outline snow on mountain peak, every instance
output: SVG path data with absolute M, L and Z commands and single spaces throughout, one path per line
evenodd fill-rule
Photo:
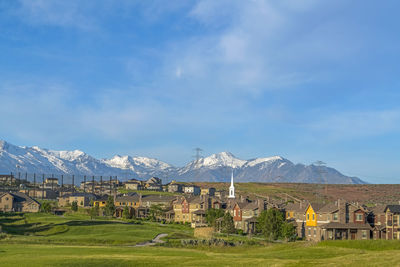
M 235 157 L 232 153 L 228 152 L 219 152 L 221 153 L 213 154 L 208 157 L 199 159 L 199 161 L 195 162 L 197 168 L 205 166 L 216 166 L 214 167 L 223 166 L 228 166 L 233 168 L 237 168 L 242 166 L 247 162 L 244 160 L 242 160 Z
M 273 157 L 262 158 L 258 158 L 251 160 L 248 161 L 246 165 L 247 166 L 252 167 L 259 164 L 264 163 L 271 163 L 275 161 L 279 161 L 284 160 L 282 157 L 278 156 L 271 156 Z

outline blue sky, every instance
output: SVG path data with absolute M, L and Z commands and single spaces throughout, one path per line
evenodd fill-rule
M 216 0 L 194 1 L 36 1 L 23 0 L 19 1 L 0 1 L 0 138 L 18 145 L 36 145 L 53 149 L 79 149 L 99 158 L 120 154 L 151 156 L 179 166 L 191 161 L 194 147 L 202 147 L 205 155 L 227 150 L 244 159 L 276 155 L 307 164 L 320 160 L 348 175 L 354 175 L 373 183 L 398 183 L 400 170 L 400 106 L 400 41 L 398 12 L 400 5 L 399 1 L 330 1 L 326 0 L 234 1 Z

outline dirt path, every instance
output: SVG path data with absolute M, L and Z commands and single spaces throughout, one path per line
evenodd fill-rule
M 152 246 L 158 243 L 162 243 L 166 242 L 160 239 L 164 237 L 165 237 L 169 234 L 163 233 L 159 234 L 153 239 L 153 240 L 142 243 L 140 243 L 134 246 L 135 247 Z

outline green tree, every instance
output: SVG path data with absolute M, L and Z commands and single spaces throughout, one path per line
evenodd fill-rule
M 75 212 L 78 211 L 78 205 L 77 201 L 73 201 L 71 204 L 71 210 Z
M 293 224 L 292 224 L 288 222 L 284 222 L 282 225 L 281 230 L 282 228 L 282 237 L 286 239 L 286 241 L 294 241 L 296 238 L 296 230 Z
M 48 201 L 44 201 L 41 206 L 41 211 L 46 213 L 50 213 L 52 209 L 52 206 L 50 202 Z
M 122 216 L 124 220 L 125 219 L 131 219 L 132 217 L 129 210 L 128 206 L 125 206 L 123 212 Z
M 159 204 L 154 204 L 150 206 L 149 214 L 150 212 L 150 218 L 153 220 L 159 219 L 163 215 L 164 211 L 163 209 L 163 205 Z
M 229 212 L 226 212 L 223 217 L 222 228 L 222 232 L 228 234 L 235 233 L 236 230 L 234 225 L 233 218 Z
M 285 221 L 282 212 L 276 209 L 268 209 L 270 210 L 263 211 L 259 216 L 257 222 L 257 230 L 263 234 L 267 239 L 272 240 L 276 240 L 280 238 L 282 238 L 282 225 L 283 225 Z
M 94 217 L 99 216 L 99 206 L 97 205 L 95 205 L 91 207 L 89 211 L 90 218 L 93 220 L 93 218 L 96 218 Z
M 104 211 L 107 216 L 113 216 L 113 215 L 115 211 L 114 198 L 111 196 L 109 196 L 106 202 L 106 204 L 104 208 Z
M 206 220 L 209 225 L 215 227 L 216 225 L 216 220 L 219 218 L 223 217 L 225 212 L 221 209 L 212 209 L 214 208 L 207 210 L 206 215 Z

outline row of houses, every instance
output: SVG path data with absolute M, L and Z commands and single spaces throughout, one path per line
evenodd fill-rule
M 371 208 L 355 203 L 348 202 L 339 199 L 333 203 L 326 204 L 308 203 L 304 201 L 289 204 L 285 207 L 286 217 L 287 220 L 293 222 L 296 227 L 298 236 L 310 241 L 333 240 L 339 240 L 348 239 L 352 240 L 373 239 L 400 239 L 400 205 L 378 205 Z

